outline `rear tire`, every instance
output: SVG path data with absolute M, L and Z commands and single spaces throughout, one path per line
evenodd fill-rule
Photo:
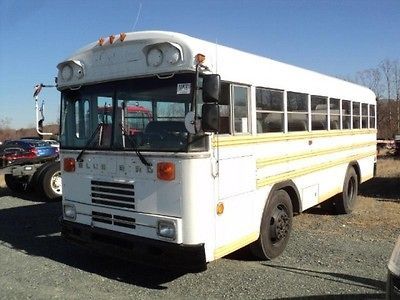
M 60 162 L 55 162 L 50 164 L 43 169 L 38 179 L 38 191 L 46 197 L 50 201 L 60 200 L 62 195 L 62 182 L 61 177 Z
M 284 250 L 289 239 L 292 226 L 293 210 L 291 199 L 287 192 L 283 190 L 279 190 L 273 193 L 271 198 L 267 203 L 262 216 L 259 239 L 250 246 L 252 253 L 258 258 L 270 260 L 280 255 Z
M 46 162 L 37 169 L 32 178 L 31 183 L 32 187 L 36 190 L 40 192 L 41 190 L 39 186 L 39 181 L 43 174 L 46 169 L 47 168 L 52 164 L 55 162 Z
M 338 195 L 335 201 L 335 208 L 337 213 L 342 214 L 350 214 L 354 209 L 357 200 L 358 188 L 358 178 L 354 169 L 351 165 L 347 170 L 343 186 L 342 193 Z
M 11 174 L 5 174 L 4 178 L 7 186 L 11 191 L 16 192 L 24 192 L 28 190 L 30 180 L 30 176 L 24 176 L 20 177 L 14 176 Z

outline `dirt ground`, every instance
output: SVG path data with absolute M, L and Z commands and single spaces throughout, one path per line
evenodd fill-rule
M 358 204 L 352 215 L 336 215 L 317 207 L 308 210 L 294 218 L 293 230 L 287 248 L 281 256 L 271 261 L 261 261 L 254 258 L 246 248 L 208 264 L 207 271 L 192 274 L 168 269 L 159 269 L 101 255 L 95 255 L 65 241 L 60 235 L 60 225 L 58 220 L 61 214 L 61 202 L 43 202 L 32 194 L 14 194 L 4 187 L 4 180 L 0 179 L 0 299 L 152 299 L 347 299 L 384 299 L 388 260 L 396 239 L 400 234 L 400 159 L 378 159 L 378 172 L 376 177 L 360 187 Z

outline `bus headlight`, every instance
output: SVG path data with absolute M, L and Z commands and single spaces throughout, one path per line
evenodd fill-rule
M 162 220 L 157 222 L 159 223 L 158 224 L 157 233 L 159 236 L 171 239 L 175 239 L 176 237 L 176 230 L 175 223 L 170 221 Z
M 63 212 L 65 217 L 69 219 L 75 220 L 76 218 L 76 209 L 74 205 L 70 205 L 66 204 L 63 207 Z
M 148 65 L 153 66 L 151 67 L 156 67 L 160 66 L 163 61 L 163 52 L 158 48 L 154 48 L 150 49 L 147 55 L 147 59 Z
M 72 67 L 68 64 L 67 64 L 63 66 L 61 70 L 61 77 L 64 81 L 68 81 L 72 78 L 73 72 L 73 71 Z

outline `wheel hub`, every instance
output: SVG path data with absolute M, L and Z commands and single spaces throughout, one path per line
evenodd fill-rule
M 285 239 L 288 234 L 290 225 L 290 219 L 286 211 L 283 206 L 279 206 L 275 209 L 274 213 L 271 218 L 270 223 L 270 227 L 271 241 L 276 242 L 278 242 Z
M 61 172 L 58 172 L 54 174 L 51 181 L 51 187 L 54 192 L 61 195 L 62 193 L 62 185 Z

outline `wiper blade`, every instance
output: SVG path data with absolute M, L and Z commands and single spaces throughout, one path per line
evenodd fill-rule
M 103 129 L 104 123 L 99 123 L 96 129 L 90 137 L 83 148 L 79 154 L 76 159 L 79 162 L 83 162 L 83 161 L 82 157 L 85 152 L 89 147 L 93 141 L 95 137 L 96 137 L 98 132 Z
M 146 160 L 146 159 L 139 150 L 137 146 L 136 142 L 126 131 L 122 124 L 120 124 L 120 127 L 122 132 L 125 138 L 126 137 L 127 137 L 129 141 L 133 146 L 134 147 L 133 149 L 137 155 L 140 160 L 145 166 L 150 167 L 152 166 L 152 164 Z

